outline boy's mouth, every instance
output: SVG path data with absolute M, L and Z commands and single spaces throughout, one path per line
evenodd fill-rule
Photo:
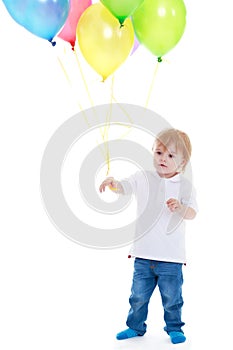
M 161 167 L 168 167 L 164 164 L 160 164 Z

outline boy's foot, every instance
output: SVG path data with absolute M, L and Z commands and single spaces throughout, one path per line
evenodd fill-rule
M 185 342 L 186 338 L 182 332 L 179 332 L 173 331 L 169 333 L 170 338 L 172 343 L 175 344 L 181 343 Z
M 136 337 L 140 335 L 134 330 L 130 328 L 127 329 L 121 332 L 116 335 L 116 339 L 120 340 Z

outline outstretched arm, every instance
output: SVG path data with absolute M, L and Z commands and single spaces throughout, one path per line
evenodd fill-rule
M 106 187 L 109 187 L 110 190 L 116 193 L 123 194 L 124 194 L 124 190 L 120 182 L 116 180 L 112 177 L 107 177 L 102 183 L 99 188 L 99 190 L 101 193 L 104 192 Z

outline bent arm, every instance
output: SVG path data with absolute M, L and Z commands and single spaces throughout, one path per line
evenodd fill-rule
M 194 219 L 196 215 L 196 211 L 193 208 L 185 206 L 186 205 L 181 205 L 181 207 L 179 213 L 184 219 L 190 220 Z
M 196 215 L 196 211 L 191 207 L 189 207 L 180 203 L 177 199 L 171 198 L 166 202 L 166 203 L 168 207 L 171 212 L 176 212 L 184 219 L 190 220 L 194 219 Z

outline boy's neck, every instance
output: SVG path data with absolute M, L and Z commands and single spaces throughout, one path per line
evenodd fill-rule
M 177 172 L 176 172 L 172 174 L 161 174 L 157 172 L 160 177 L 169 179 L 170 178 L 171 178 L 181 173 Z

